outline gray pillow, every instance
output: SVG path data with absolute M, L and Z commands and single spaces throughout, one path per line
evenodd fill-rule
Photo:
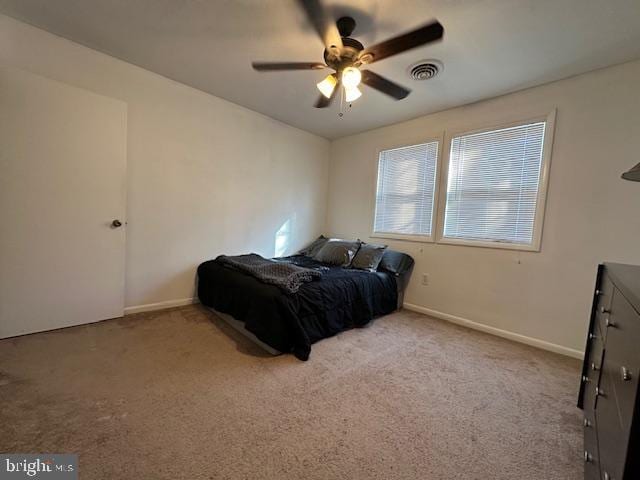
M 360 242 L 355 242 L 336 239 L 331 239 L 327 241 L 313 258 L 322 263 L 339 266 L 346 267 L 350 265 L 360 246 Z
M 376 271 L 384 255 L 387 246 L 383 245 L 369 244 L 363 243 L 354 258 L 351 264 L 351 268 L 372 271 Z
M 305 255 L 313 258 L 329 239 L 321 235 L 309 245 L 303 249 L 298 252 L 299 255 Z

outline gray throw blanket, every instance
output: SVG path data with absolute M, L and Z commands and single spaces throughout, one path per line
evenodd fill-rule
M 319 278 L 322 274 L 320 271 L 307 268 L 288 263 L 267 259 L 257 254 L 252 253 L 238 256 L 231 256 L 221 255 L 216 258 L 216 262 L 246 272 L 265 283 L 272 284 L 277 286 L 289 293 L 296 293 L 303 283 L 312 281 L 315 278 Z

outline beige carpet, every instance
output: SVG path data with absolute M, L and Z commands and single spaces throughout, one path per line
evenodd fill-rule
M 510 479 L 582 479 L 580 412 L 575 406 L 579 374 L 579 362 L 409 312 L 397 313 L 377 320 L 370 328 L 349 331 L 314 345 L 310 361 L 304 363 L 289 355 L 270 357 L 198 305 L 0 341 L 0 452 L 67 452 L 80 454 L 80 479 Z

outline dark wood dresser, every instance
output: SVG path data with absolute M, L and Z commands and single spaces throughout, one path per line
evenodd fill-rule
M 637 394 L 640 376 L 640 266 L 606 263 L 599 266 L 583 366 L 578 406 L 584 410 L 584 445 L 585 479 L 614 480 L 640 480 L 640 399 Z

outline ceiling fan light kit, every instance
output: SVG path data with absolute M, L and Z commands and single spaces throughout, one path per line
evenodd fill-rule
M 356 87 L 360 84 L 362 76 L 360 72 L 357 68 L 351 66 L 345 68 L 342 72 L 342 83 L 345 88 L 352 88 Z
M 329 107 L 338 93 L 344 90 L 344 98 L 349 104 L 363 95 L 358 86 L 362 83 L 397 100 L 405 99 L 411 91 L 369 70 L 361 70 L 362 66 L 368 65 L 394 55 L 440 40 L 444 34 L 444 30 L 440 22 L 434 21 L 416 29 L 366 48 L 357 40 L 350 37 L 357 25 L 352 17 L 341 17 L 334 23 L 319 0 L 297 0 L 311 23 L 325 45 L 324 56 L 325 63 L 313 62 L 253 62 L 252 66 L 256 71 L 317 70 L 329 67 L 335 71 L 316 85 L 322 96 L 315 103 L 316 109 Z
M 345 85 L 345 100 L 348 104 L 358 99 L 362 94 L 362 92 L 356 87 L 346 87 Z
M 316 85 L 318 89 L 327 99 L 331 98 L 333 92 L 337 85 L 337 81 L 334 74 L 330 74 L 323 80 Z

